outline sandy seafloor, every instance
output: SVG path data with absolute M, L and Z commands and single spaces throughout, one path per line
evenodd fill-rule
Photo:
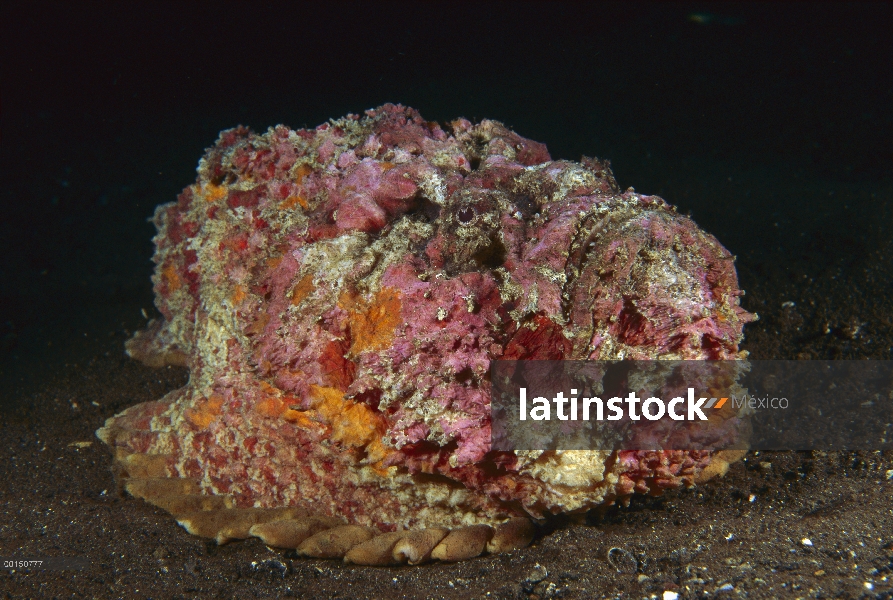
M 591 102 L 573 84 L 580 64 L 534 79 L 549 57 L 493 75 L 491 88 L 475 87 L 488 73 L 468 62 L 431 74 L 432 56 L 412 57 L 413 43 L 388 42 L 376 59 L 408 61 L 401 71 L 388 64 L 354 83 L 366 90 L 320 85 L 323 69 L 303 57 L 319 92 L 312 102 L 245 75 L 246 60 L 221 70 L 187 72 L 146 39 L 164 38 L 159 14 L 138 15 L 145 28 L 109 34 L 130 17 L 100 19 L 101 5 L 78 17 L 51 2 L 23 8 L 17 34 L 4 42 L 4 58 L 17 56 L 9 73 L 17 85 L 4 107 L 2 229 L 0 367 L 0 557 L 78 556 L 89 560 L 89 567 L 78 571 L 0 570 L 0 598 L 532 598 L 661 597 L 666 590 L 692 597 L 893 598 L 893 453 L 752 452 L 722 479 L 592 513 L 584 522 L 555 521 L 531 547 L 508 554 L 411 568 L 366 568 L 294 557 L 250 540 L 219 547 L 187 534 L 164 512 L 119 493 L 108 451 L 92 434 L 106 418 L 135 403 L 152 400 L 185 383 L 185 370 L 147 368 L 125 357 L 122 343 L 152 315 L 150 227 L 144 221 L 156 203 L 170 201 L 190 180 L 199 155 L 221 128 L 242 121 L 259 128 L 280 121 L 300 127 L 389 100 L 414 105 L 428 118 L 489 117 L 505 120 L 520 133 L 548 144 L 555 157 L 575 159 L 584 152 L 612 159 L 620 186 L 662 195 L 736 253 L 744 306 L 761 317 L 746 328 L 743 346 L 755 358 L 816 359 L 893 359 L 893 189 L 889 145 L 890 55 L 872 25 L 892 13 L 886 8 L 843 9 L 823 19 L 720 4 L 708 25 L 685 19 L 697 8 L 676 6 L 654 16 L 605 14 L 621 21 L 602 46 L 596 40 L 586 61 L 616 60 L 622 35 L 649 25 L 657 66 L 643 52 L 611 69 L 633 73 L 628 79 L 602 71 L 588 79 Z M 474 31 L 485 63 L 487 31 L 501 41 L 512 36 L 485 28 Z M 228 88 L 212 77 L 230 76 L 234 108 L 219 98 Z M 128 36 L 147 46 L 152 60 L 139 61 Z M 467 90 L 453 83 L 463 68 L 470 72 Z M 563 57 L 560 36 L 544 45 Z M 769 37 L 765 44 L 746 40 L 755 30 Z M 675 76 L 663 72 L 675 61 L 681 66 Z M 658 94 L 650 86 L 675 84 Z

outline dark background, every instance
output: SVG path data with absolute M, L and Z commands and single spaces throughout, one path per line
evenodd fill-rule
M 153 312 L 150 280 L 153 226 L 146 222 L 156 204 L 170 201 L 194 179 L 196 162 L 222 129 L 243 124 L 262 130 L 279 122 L 299 128 L 392 101 L 414 106 L 429 120 L 497 118 L 528 138 L 546 142 L 554 158 L 578 159 L 583 153 L 611 159 L 620 185 L 663 196 L 717 237 L 737 256 L 745 306 L 762 317 L 748 328 L 744 347 L 761 358 L 892 358 L 891 254 L 893 127 L 893 7 L 889 4 L 745 3 L 622 4 L 498 3 L 131 3 L 6 1 L 2 10 L 2 143 L 0 147 L 0 390 L 5 401 L 19 396 L 58 371 L 123 352 L 123 340 Z

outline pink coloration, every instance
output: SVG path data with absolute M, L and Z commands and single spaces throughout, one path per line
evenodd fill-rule
M 736 358 L 743 325 L 753 317 L 742 309 L 731 255 L 714 239 L 659 198 L 618 190 L 607 163 L 552 161 L 544 145 L 523 138 L 493 120 L 474 125 L 463 118 L 443 127 L 400 105 L 387 105 L 305 131 L 278 126 L 259 136 L 242 127 L 226 131 L 200 162 L 198 180 L 173 203 L 158 207 L 154 285 L 163 321 L 129 343 L 130 354 L 148 362 L 188 362 L 191 383 L 160 401 L 133 407 L 109 421 L 99 435 L 120 453 L 163 455 L 168 475 L 198 477 L 207 493 L 232 493 L 240 506 L 312 505 L 315 509 L 382 527 L 496 521 L 512 515 L 579 510 L 635 492 L 655 491 L 693 481 L 712 459 L 708 452 L 495 453 L 490 450 L 489 366 L 496 359 Z

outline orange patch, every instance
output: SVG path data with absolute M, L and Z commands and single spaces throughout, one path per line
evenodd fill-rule
M 311 396 L 311 404 L 324 421 L 331 424 L 339 415 L 342 411 L 346 402 L 341 391 L 334 388 L 312 385 L 310 386 Z
M 310 418 L 315 414 L 314 411 L 303 411 L 288 409 L 283 413 L 282 418 L 287 421 L 290 422 L 303 429 L 322 429 L 324 426 Z
M 343 392 L 334 388 L 311 385 L 311 399 L 313 407 L 322 419 L 332 427 L 334 440 L 353 447 L 365 447 L 367 458 L 374 463 L 381 460 L 389 453 L 380 440 L 386 429 L 386 424 L 383 417 L 364 404 L 360 404 L 344 398 Z
M 280 256 L 278 257 L 274 257 L 266 259 L 265 263 L 269 268 L 274 269 L 278 267 L 281 263 L 284 258 Z
M 355 356 L 362 352 L 369 350 L 378 350 L 391 344 L 396 328 L 401 322 L 401 304 L 399 291 L 386 287 L 379 291 L 370 303 L 349 294 L 343 294 L 339 300 L 339 305 L 348 312 L 352 344 L 348 355 Z
M 292 290 L 290 296 L 292 305 L 297 306 L 313 292 L 315 288 L 313 284 L 312 276 L 308 274 L 303 277 L 295 286 Z
M 203 399 L 197 402 L 194 408 L 189 408 L 184 411 L 184 415 L 189 422 L 200 429 L 206 429 L 220 414 L 223 402 L 223 397 L 219 395 L 213 395 L 208 398 Z
M 255 405 L 255 409 L 262 415 L 266 417 L 277 418 L 287 411 L 286 403 L 279 398 L 272 396 L 267 396 L 256 404 Z
M 162 277 L 166 280 L 169 291 L 174 292 L 180 288 L 182 284 L 182 282 L 174 266 L 169 264 L 162 271 Z
M 378 437 L 371 442 L 365 448 L 368 460 L 375 466 L 380 467 L 375 470 L 381 475 L 388 475 L 388 469 L 381 467 L 381 461 L 385 459 L 390 452 L 381 441 L 381 437 Z
M 295 170 L 295 182 L 300 184 L 304 178 L 312 172 L 312 168 L 306 164 L 303 164 Z
M 306 199 L 299 195 L 291 196 L 287 198 L 279 205 L 281 209 L 285 210 L 292 209 L 297 205 L 299 205 L 305 209 L 308 207 L 308 203 Z
M 223 186 L 219 186 L 209 182 L 205 185 L 199 187 L 199 192 L 207 202 L 212 202 L 224 198 L 227 194 L 227 189 Z
M 234 305 L 240 304 L 246 297 L 246 293 L 244 289 L 241 285 L 237 285 L 234 290 L 231 299 Z
M 260 381 L 259 386 L 263 392 L 269 394 L 273 394 L 278 396 L 282 394 L 282 390 L 264 381 Z
M 364 445 L 371 441 L 371 437 L 375 432 L 375 427 L 377 423 L 370 416 L 368 407 L 354 404 L 345 409 L 343 413 L 339 416 L 334 424 L 334 439 L 337 441 L 344 441 L 351 445 L 357 446 Z
M 394 163 L 390 162 L 381 162 L 380 165 L 384 173 L 388 171 L 396 166 Z

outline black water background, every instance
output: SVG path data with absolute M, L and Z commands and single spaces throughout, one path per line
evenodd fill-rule
M 795 332 L 783 302 L 827 295 L 836 299 L 824 313 L 804 313 L 802 327 L 818 336 L 825 318 L 830 342 L 817 346 L 822 357 L 891 357 L 891 324 L 883 315 L 893 294 L 890 256 L 893 146 L 893 9 L 890 4 L 814 3 L 729 4 L 387 3 L 266 4 L 244 3 L 131 3 L 11 1 L 2 8 L 2 122 L 0 126 L 0 392 L 5 400 L 39 383 L 55 371 L 122 348 L 123 339 L 153 313 L 150 283 L 153 226 L 146 222 L 156 204 L 169 201 L 192 180 L 198 159 L 220 130 L 241 123 L 260 130 L 277 123 L 311 127 L 333 117 L 394 101 L 416 107 L 429 120 L 498 118 L 523 135 L 547 143 L 554 158 L 578 159 L 582 154 L 611 158 L 619 184 L 664 196 L 735 252 L 747 307 L 764 315 L 752 339 Z

